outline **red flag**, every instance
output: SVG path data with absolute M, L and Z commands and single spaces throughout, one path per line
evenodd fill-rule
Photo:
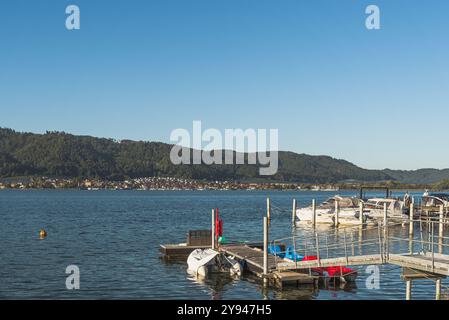
M 223 234 L 223 223 L 222 219 L 219 218 L 219 212 L 218 208 L 216 208 L 215 225 L 215 232 L 216 238 L 221 237 Z

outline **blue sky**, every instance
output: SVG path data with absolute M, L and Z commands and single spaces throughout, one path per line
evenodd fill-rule
M 191 129 L 193 120 L 201 120 L 204 128 L 279 128 L 280 149 L 309 154 L 323 154 L 345 159 L 367 168 L 413 169 L 426 167 L 449 168 L 449 149 L 444 142 L 448 137 L 449 105 L 449 1 L 361 0 L 184 0 L 108 1 L 102 0 L 43 1 L 1 0 L 0 8 L 0 125 L 21 131 L 42 132 L 54 130 L 105 137 L 169 142 L 170 132 L 177 128 Z M 69 31 L 65 29 L 65 7 L 70 4 L 79 5 L 81 12 L 81 30 Z M 379 5 L 381 12 L 381 30 L 370 31 L 365 28 L 365 7 L 370 4 Z

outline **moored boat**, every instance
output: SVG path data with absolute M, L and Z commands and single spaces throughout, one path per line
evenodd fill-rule
M 188 267 L 188 271 L 203 277 L 207 277 L 210 273 L 221 272 L 228 272 L 232 276 L 241 276 L 243 272 L 243 268 L 239 262 L 232 257 L 229 257 L 224 254 L 212 249 L 197 249 L 192 251 L 187 260 Z
M 449 194 L 447 193 L 431 193 L 425 192 L 422 197 L 422 205 L 425 207 L 435 207 L 443 205 L 443 206 L 448 207 L 449 205 Z
M 197 275 L 205 277 L 212 271 L 211 268 L 214 264 L 214 259 L 219 253 L 218 251 L 211 249 L 207 249 L 203 250 L 201 249 L 197 249 L 192 251 L 187 260 L 188 269 Z
M 330 198 L 315 208 L 316 216 L 316 224 L 325 224 L 334 225 L 335 223 L 336 203 L 338 203 L 339 214 L 338 215 L 338 223 L 344 225 L 357 225 L 361 224 L 359 217 L 359 210 L 360 199 L 353 197 L 342 197 L 338 195 Z M 305 223 L 311 223 L 313 220 L 314 211 L 312 206 L 307 206 L 309 207 L 297 209 L 296 214 L 298 224 Z
M 407 218 L 408 209 L 406 206 L 404 201 L 398 199 L 390 198 L 371 198 L 365 202 L 364 206 L 368 211 L 367 215 L 372 219 L 377 220 L 382 220 L 384 217 L 384 206 L 387 205 L 387 214 L 388 218 L 393 218 L 402 219 Z

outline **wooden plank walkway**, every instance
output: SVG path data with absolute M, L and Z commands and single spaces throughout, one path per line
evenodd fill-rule
M 176 244 L 166 244 L 164 245 L 160 245 L 159 249 L 165 259 L 172 260 L 186 260 L 190 253 L 196 249 L 204 249 L 211 248 L 211 246 L 210 245 L 200 246 L 192 246 Z
M 280 288 L 291 285 L 298 286 L 311 285 L 316 286 L 319 279 L 317 276 L 309 275 L 308 273 L 288 270 L 284 271 L 277 268 L 280 261 L 288 261 L 284 259 L 275 257 L 274 255 L 268 254 L 268 274 L 266 277 L 270 283 Z M 220 251 L 226 254 L 234 257 L 238 260 L 245 263 L 245 269 L 258 277 L 263 278 L 263 250 L 257 247 L 246 245 L 228 245 L 220 247 Z
M 399 266 L 427 272 L 431 272 L 438 275 L 449 276 L 449 256 L 436 254 L 432 262 L 432 256 L 425 254 L 416 254 L 412 255 L 406 254 L 390 254 L 388 261 L 390 264 L 394 264 Z
M 399 266 L 432 273 L 445 276 L 449 276 L 449 255 L 437 255 L 436 253 L 432 262 L 432 257 L 428 254 L 415 254 L 411 255 L 407 254 L 389 254 L 384 258 L 379 253 L 374 255 L 351 256 L 317 260 L 290 262 L 280 262 L 276 265 L 278 270 L 300 270 L 310 268 L 338 266 L 372 265 L 373 264 L 391 264 Z
M 227 245 L 220 247 L 220 251 L 221 251 L 242 261 L 245 261 L 249 270 L 258 275 L 262 275 L 263 271 L 263 250 L 245 245 Z M 268 255 L 268 270 L 270 271 L 276 269 L 277 265 L 276 262 L 276 258 L 272 255 Z M 277 259 L 280 260 L 280 258 Z
M 311 268 L 339 266 L 363 265 L 382 264 L 383 262 L 382 255 L 376 254 L 375 255 L 371 255 L 353 256 L 333 258 L 316 260 L 300 261 L 294 262 L 290 261 L 284 262 L 279 262 L 277 266 L 278 270 L 299 270 Z

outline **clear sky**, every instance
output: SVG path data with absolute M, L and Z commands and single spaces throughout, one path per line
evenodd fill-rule
M 144 0 L 87 0 L 55 1 L 1 0 L 0 5 L 0 125 L 21 131 L 42 132 L 53 130 L 120 139 L 134 139 L 169 142 L 170 132 L 177 128 L 191 129 L 193 120 L 201 120 L 204 128 L 279 128 L 280 149 L 309 154 L 322 154 L 345 159 L 366 168 L 416 169 L 424 167 L 449 168 L 448 126 L 449 118 L 449 1 L 382 0 Z M 65 7 L 70 4 L 77 4 L 81 11 L 81 30 L 69 31 L 65 28 Z M 381 30 L 365 29 L 365 7 L 370 4 L 379 5 L 381 12 Z

